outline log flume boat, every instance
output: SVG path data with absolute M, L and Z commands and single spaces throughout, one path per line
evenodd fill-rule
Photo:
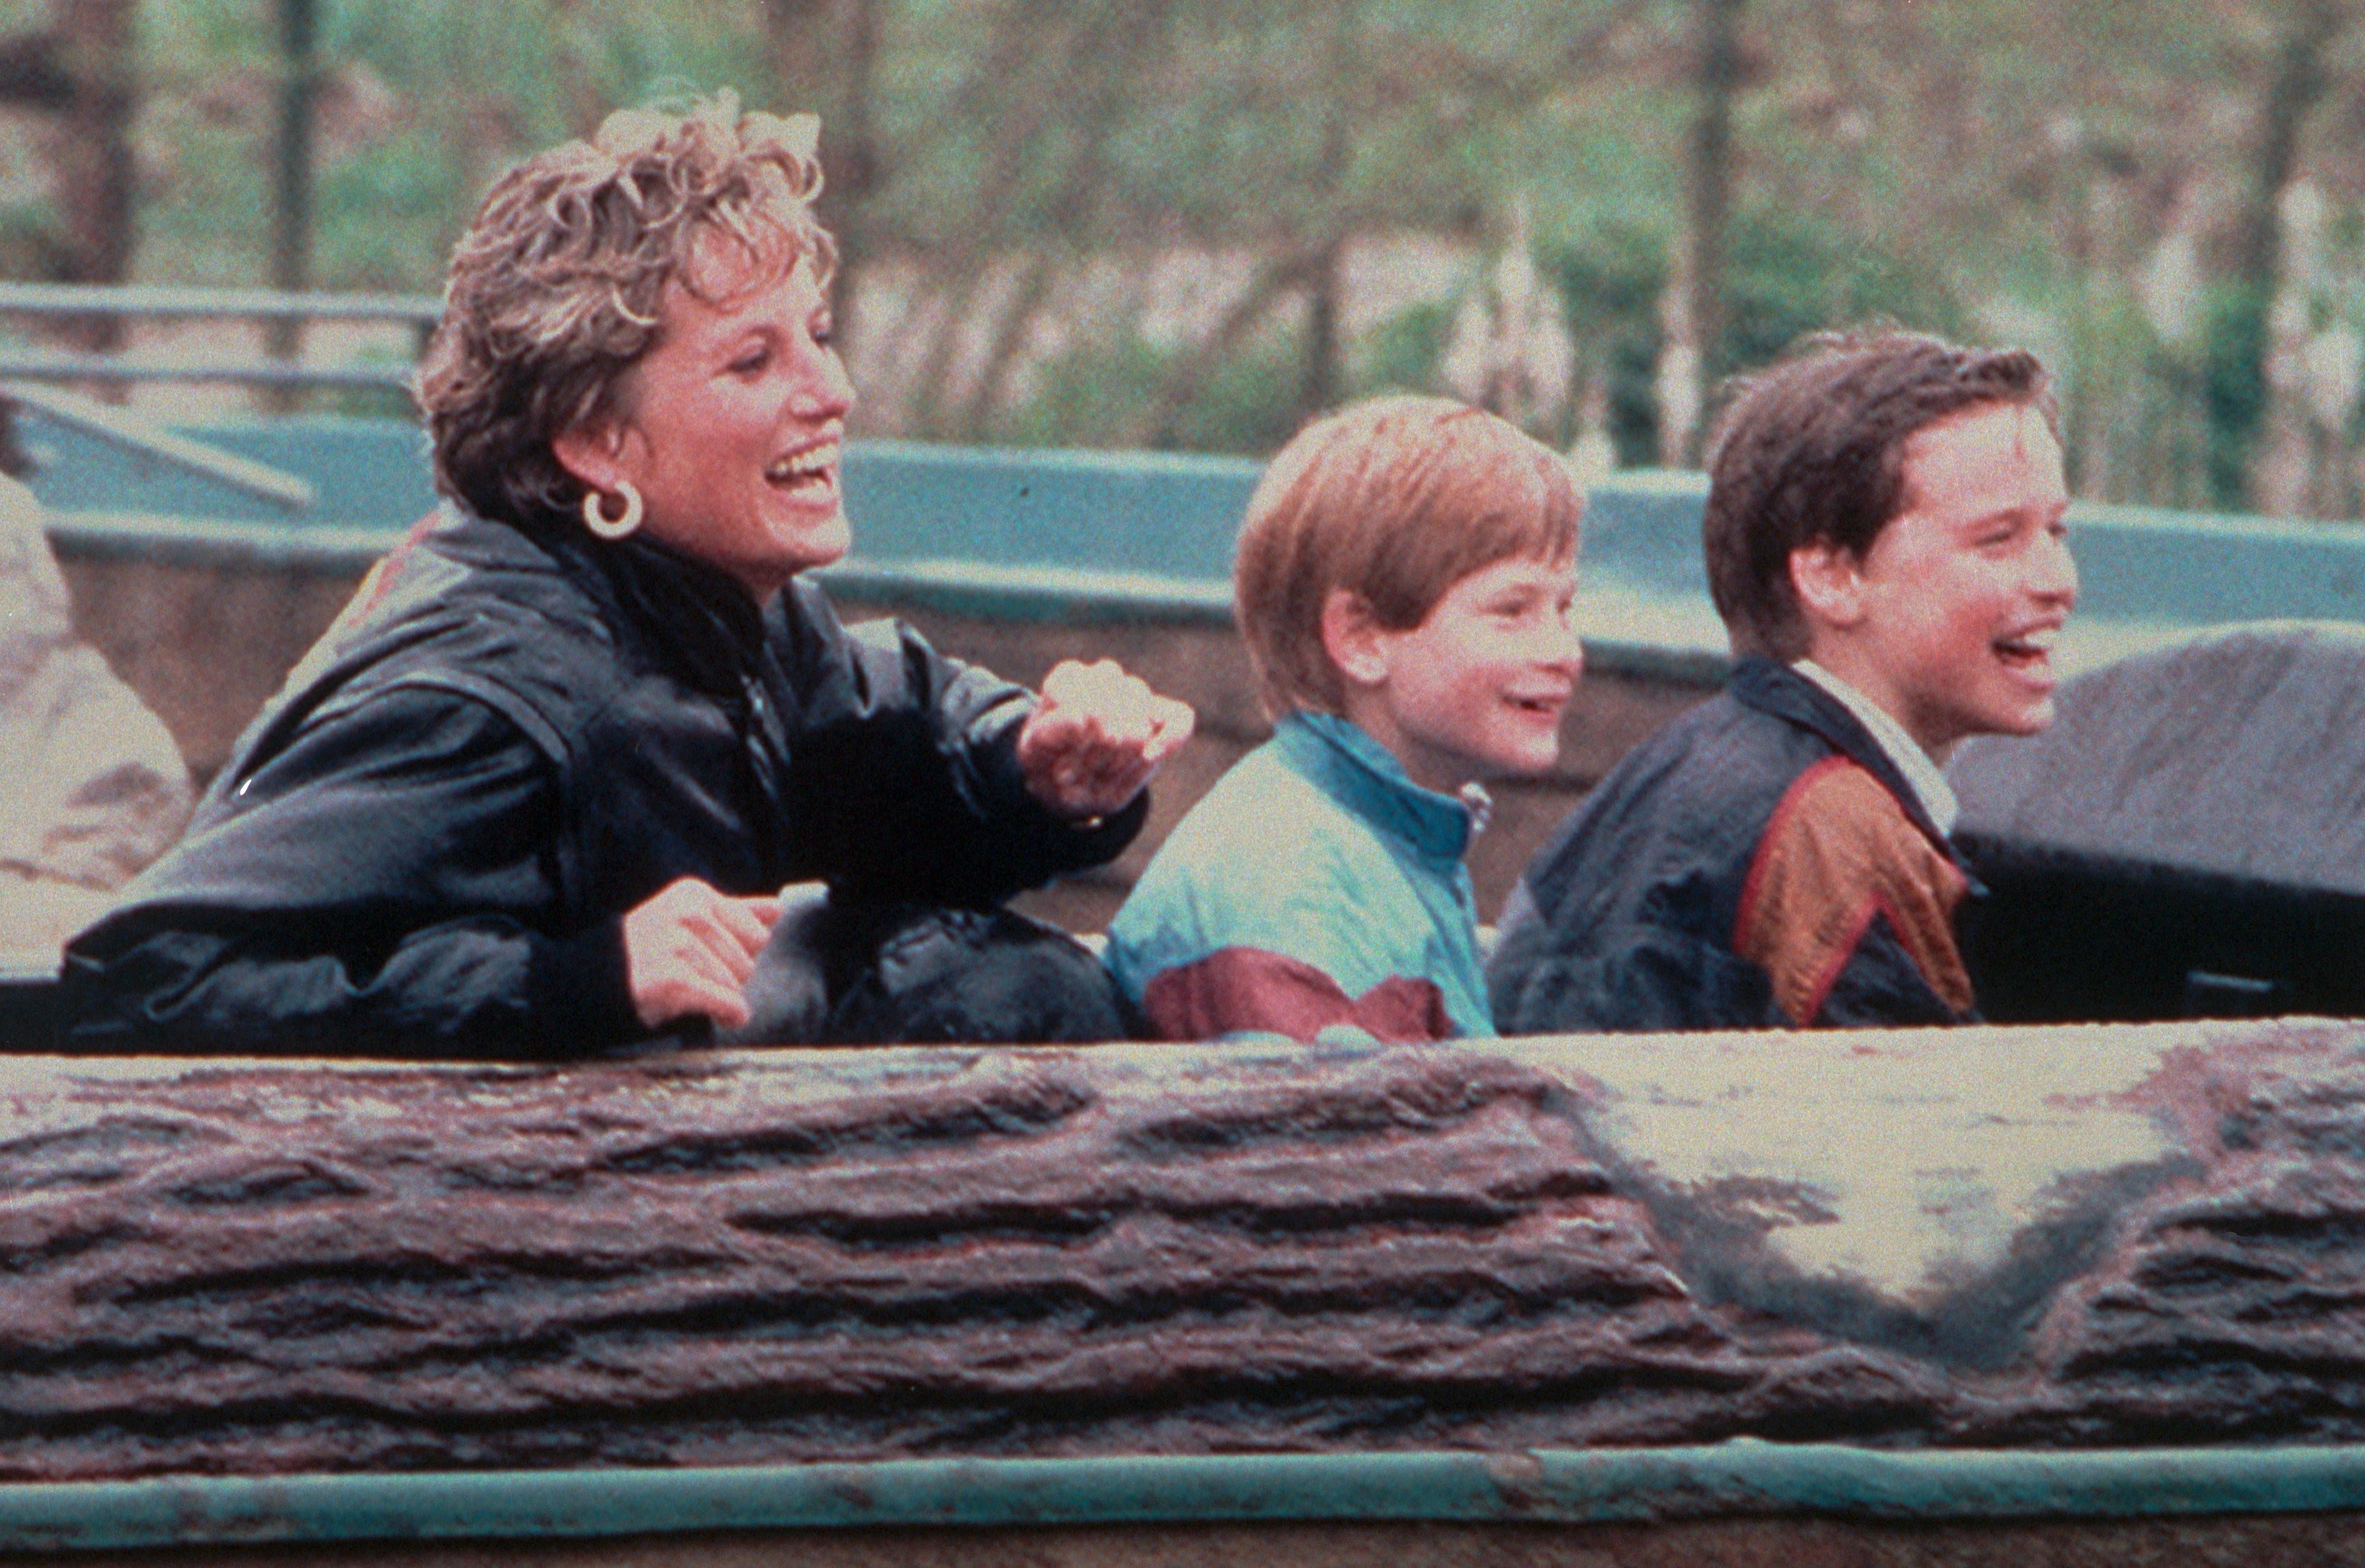
M 40 964 L 9 969 L 0 1083 L 0 1561 L 252 1563 L 1845 1562 L 2347 1561 L 2365 1494 L 2365 1026 L 2357 1025 L 2355 748 L 2339 719 L 2355 671 L 2354 543 L 2308 527 L 2104 515 L 2080 521 L 2087 670 L 2045 751 L 1967 750 L 1956 778 L 1996 912 L 1976 945 L 1994 1025 L 1945 1033 L 1542 1038 L 1422 1049 L 1265 1045 L 692 1052 L 550 1066 L 65 1058 L 43 1049 Z M 1211 717 L 1202 783 L 1256 733 L 1204 542 L 1229 537 L 1245 466 L 878 449 L 847 598 L 929 619 L 938 638 L 1015 675 L 1109 640 Z M 381 524 L 337 513 L 307 536 L 181 498 L 170 514 L 60 487 L 58 543 L 93 632 L 202 762 L 238 722 L 206 707 L 238 679 L 173 685 L 205 628 L 252 623 L 258 602 L 331 614 Z M 1564 778 L 1507 806 L 1481 895 L 1631 739 L 1715 683 L 1685 554 L 1697 492 L 1649 476 L 1597 498 L 1586 550 L 1597 634 Z M 1105 562 L 1105 525 L 1058 560 L 1059 518 L 1200 518 L 1152 531 L 1174 559 Z M 944 561 L 928 520 L 988 503 L 1008 516 L 1001 559 Z M 317 488 L 330 508 L 362 433 L 322 426 Z M 212 434 L 301 470 L 307 444 L 278 430 Z M 1093 924 L 1124 890 L 1124 865 L 1062 907 Z M 2208 738 L 2162 749 L 2158 725 L 2215 717 Z

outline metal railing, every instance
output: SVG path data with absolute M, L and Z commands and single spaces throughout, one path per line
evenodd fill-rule
M 0 397 L 98 438 L 118 448 L 224 484 L 292 511 L 309 510 L 318 499 L 316 487 L 305 478 L 177 433 L 141 417 L 75 394 L 39 386 L 0 375 Z
M 241 319 L 258 321 L 387 321 L 409 326 L 420 350 L 442 314 L 442 301 L 431 296 L 306 293 L 262 290 L 0 283 L 0 316 L 51 319 Z M 310 364 L 283 359 L 135 361 L 110 354 L 53 351 L 0 343 L 0 376 L 25 381 L 115 383 L 140 381 L 219 382 L 287 389 L 372 389 L 409 391 L 410 371 L 386 364 Z

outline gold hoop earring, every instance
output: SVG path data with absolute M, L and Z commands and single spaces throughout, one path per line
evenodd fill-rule
M 636 487 L 629 480 L 619 480 L 616 487 L 625 507 L 621 516 L 611 519 L 605 514 L 603 495 L 596 488 L 587 489 L 582 498 L 581 510 L 585 525 L 595 535 L 604 540 L 620 540 L 637 531 L 644 520 L 644 500 Z

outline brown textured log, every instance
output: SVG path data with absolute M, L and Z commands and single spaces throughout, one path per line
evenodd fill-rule
M 1903 1444 L 2354 1440 L 2365 1433 L 2365 1035 L 2342 1026 L 2267 1026 L 2150 1035 L 2096 1061 L 2155 1065 L 2097 1083 L 2092 1101 L 2170 1149 L 2102 1176 L 2068 1172 L 1990 1272 L 1946 1262 L 1928 1290 L 1818 1279 L 1766 1248 L 1847 1208 L 1845 1180 L 1685 1179 L 1649 1146 L 1642 1069 L 1715 1042 L 1560 1042 L 1361 1052 L 1240 1047 L 757 1053 L 653 1058 L 555 1070 L 10 1061 L 0 1101 L 0 1479 L 68 1479 L 157 1473 L 738 1463 L 825 1458 L 1680 1443 L 1745 1435 Z M 1723 1046 L 1906 1071 L 1925 1059 L 1937 1101 L 1969 1047 L 1934 1035 L 1871 1044 L 1814 1037 Z M 1950 1340 L 1946 1323 L 1994 1302 L 2010 1332 Z

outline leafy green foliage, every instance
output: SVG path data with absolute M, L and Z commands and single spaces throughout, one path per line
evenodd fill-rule
M 1446 301 L 1422 301 L 1396 310 L 1374 326 L 1356 343 L 1349 365 L 1348 388 L 1350 397 L 1365 397 L 1391 391 L 1423 391 L 1430 389 L 1452 324 L 1452 307 Z
M 1712 368 L 1730 372 L 1764 364 L 1806 333 L 1879 321 L 1955 337 L 1962 333 L 1962 313 L 1942 280 L 1914 268 L 1904 258 L 1851 240 L 1793 212 L 1757 207 L 1746 212 L 1733 230 L 1728 277 L 1728 322 Z
M 1112 448 L 1130 444 L 1179 356 L 1130 333 L 1113 344 L 1071 350 L 1043 369 L 1037 389 L 996 423 L 992 438 L 1007 444 Z M 1296 379 L 1304 357 L 1300 331 L 1285 328 L 1265 333 L 1243 352 L 1226 360 L 1187 402 L 1175 420 L 1172 445 L 1180 450 L 1258 455 L 1268 454 L 1284 442 L 1297 424 Z
M 509 162 L 668 90 L 733 87 L 752 106 L 823 108 L 835 215 L 868 262 L 941 302 L 1035 254 L 1052 263 L 1036 310 L 1062 330 L 1031 333 L 1023 313 L 929 355 L 949 368 L 1008 349 L 973 385 L 1010 389 L 993 403 L 948 371 L 905 409 L 872 405 L 873 428 L 1086 445 L 1155 439 L 1225 451 L 1269 451 L 1302 415 L 1306 387 L 1432 386 L 1458 297 L 1524 208 L 1540 272 L 1561 291 L 1579 383 L 1598 382 L 1621 461 L 1653 461 L 1670 257 L 1692 216 L 1687 185 L 1698 113 L 1696 0 L 845 0 L 802 9 L 824 73 L 788 84 L 765 0 L 319 0 L 313 283 L 319 287 L 431 292 L 485 185 Z M 2315 47 L 2326 110 L 2295 129 L 2296 164 L 2334 195 L 2331 277 L 2311 285 L 2320 326 L 2365 319 L 2365 163 L 2350 124 L 2365 64 L 2365 24 L 2289 0 L 2127 0 L 2080 7 L 2057 0 L 1747 0 L 1724 254 L 1722 336 L 1707 353 L 1709 377 L 1764 363 L 1805 331 L 1880 319 L 1964 337 L 2026 327 L 2063 375 L 2075 473 L 2096 496 L 2244 505 L 2281 418 L 2264 369 L 2272 279 L 2244 271 L 2270 181 L 2259 163 L 2292 48 Z M 266 280 L 278 99 L 277 0 L 180 0 L 140 8 L 140 281 L 254 286 Z M 1370 324 L 1319 367 L 1305 320 L 1310 259 L 1366 238 L 1412 234 L 1468 262 L 1342 314 Z M 1239 320 L 1218 300 L 1185 312 L 1212 351 L 1149 324 L 1142 278 L 1176 252 L 1254 261 L 1283 280 Z M 2198 231 L 2200 327 L 2166 344 L 2136 303 L 2136 279 L 2166 231 Z M 10 190 L 0 208 L 0 273 L 39 277 L 57 265 L 55 214 Z M 856 12 L 869 15 L 876 49 L 854 54 Z M 880 322 L 886 333 L 925 331 L 925 311 Z M 2333 15 L 2328 43 L 2305 26 Z
M 1565 244 L 1551 260 L 1546 272 L 1559 291 L 1584 375 L 1598 375 L 1607 383 L 1607 427 L 1621 465 L 1647 465 L 1657 461 L 1658 414 L 1653 380 L 1659 340 L 1658 303 L 1666 285 L 1670 235 L 1613 221 Z
M 1963 332 L 1963 312 L 1943 284 L 1895 254 L 1849 241 L 1796 214 L 1753 204 L 1736 217 L 1729 240 L 1726 323 L 1709 366 L 1712 375 L 1736 373 L 1767 364 L 1807 333 L 1884 322 L 1958 337 Z M 1668 283 L 1672 232 L 1611 221 L 1564 244 L 1550 260 L 1550 275 L 1563 297 L 1569 330 L 1586 372 L 1605 377 L 1608 393 L 1608 430 L 1622 465 L 1653 463 L 1658 451 L 1658 416 L 1653 382 L 1660 337 L 1659 308 Z
M 2204 341 L 2203 395 L 2209 418 L 2207 465 L 2211 503 L 2223 508 L 2239 509 L 2246 500 L 2250 460 L 2267 411 L 2268 393 L 2264 371 L 2268 335 L 2269 290 L 2259 282 L 2235 281 L 2214 289 L 2209 299 Z

